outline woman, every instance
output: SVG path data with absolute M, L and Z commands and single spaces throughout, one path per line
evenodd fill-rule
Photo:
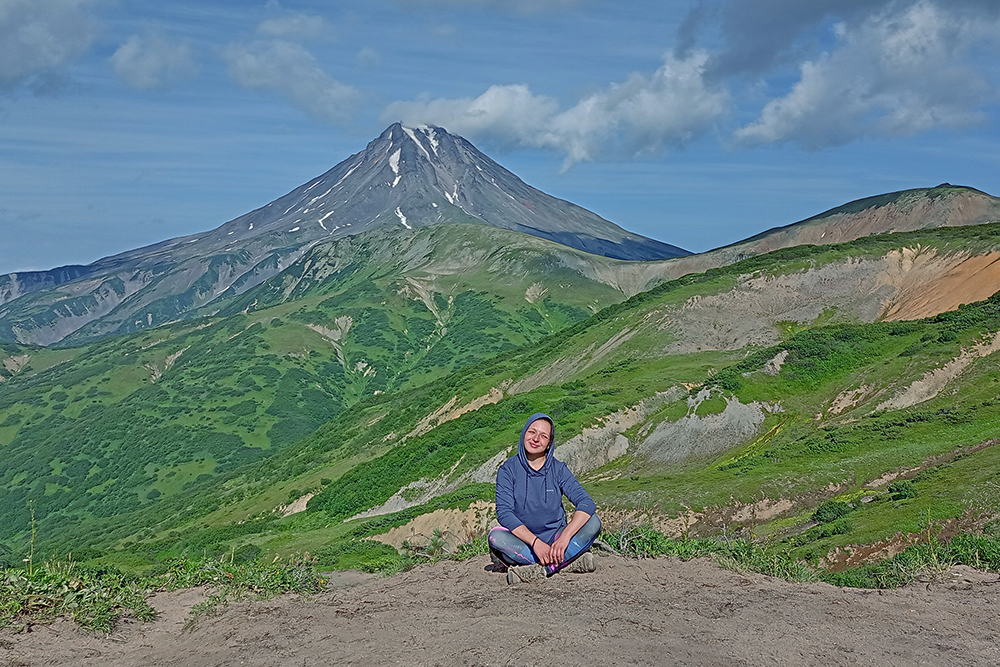
M 549 576 L 573 563 L 572 571 L 590 572 L 594 570 L 592 555 L 587 552 L 601 529 L 600 519 L 596 515 L 596 505 L 564 463 L 555 459 L 551 452 L 554 435 L 554 425 L 550 417 L 538 412 L 529 418 L 522 430 L 517 453 L 502 464 L 497 474 L 496 507 L 498 520 L 501 525 L 490 532 L 488 540 L 494 560 L 503 566 L 521 566 L 508 571 L 508 583 Z M 576 507 L 572 520 L 567 524 L 562 503 L 564 494 Z

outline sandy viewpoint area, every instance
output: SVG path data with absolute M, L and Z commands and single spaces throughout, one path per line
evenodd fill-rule
M 842 589 L 819 583 L 794 584 L 760 575 L 726 571 L 705 558 L 682 563 L 674 558 L 636 561 L 599 556 L 597 573 L 561 574 L 548 580 L 508 586 L 503 575 L 489 571 L 486 557 L 460 562 L 441 562 L 386 579 L 355 573 L 338 573 L 327 590 L 309 598 L 287 596 L 267 601 L 232 604 L 216 615 L 190 623 L 189 611 L 206 593 L 192 590 L 156 595 L 151 602 L 161 613 L 154 623 L 122 622 L 111 636 L 82 631 L 67 620 L 31 628 L 31 632 L 0 633 L 0 665 L 139 666 L 500 665 L 902 665 L 1000 665 L 1000 576 L 961 567 L 943 573 L 939 580 L 890 591 Z

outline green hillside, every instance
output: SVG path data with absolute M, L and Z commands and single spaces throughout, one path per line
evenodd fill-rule
M 596 499 L 607 522 L 643 519 L 669 532 L 755 534 L 817 564 L 836 547 L 873 542 L 956 520 L 956 530 L 997 509 L 993 439 L 1000 419 L 993 337 L 1000 329 L 1000 300 L 994 297 L 915 321 L 880 322 L 883 304 L 904 302 L 910 285 L 889 270 L 900 254 L 934 258 L 918 275 L 927 289 L 962 262 L 1000 250 L 1000 224 L 869 237 L 843 245 L 791 248 L 664 284 L 584 318 L 588 304 L 616 302 L 609 287 L 553 270 L 549 299 L 526 300 L 525 293 L 543 277 L 507 269 L 522 282 L 495 279 L 498 269 L 471 250 L 475 261 L 457 261 L 473 239 L 427 239 L 424 249 L 407 248 L 382 261 L 378 244 L 317 248 L 296 268 L 235 299 L 225 313 L 75 350 L 62 365 L 15 375 L 0 387 L 0 437 L 8 453 L 1 510 L 11 555 L 25 548 L 30 500 L 39 516 L 38 547 L 143 567 L 186 550 L 213 554 L 245 549 L 265 557 L 309 549 L 334 566 L 393 557 L 390 549 L 355 542 L 439 507 L 461 507 L 492 496 L 490 465 L 502 459 L 529 413 L 546 411 L 557 420 L 558 456 L 570 462 Z M 284 517 L 276 508 L 314 492 L 306 511 Z M 496 260 L 545 267 L 544 257 L 501 257 Z M 394 499 L 395 504 L 366 518 L 347 520 Z
M 0 395 L 0 442 L 7 455 L 0 480 L 2 539 L 22 531 L 30 500 L 48 533 L 142 509 L 255 461 L 264 459 L 318 428 L 364 398 L 420 384 L 501 351 L 535 341 L 554 330 L 587 317 L 591 308 L 623 298 L 618 292 L 558 266 L 558 245 L 509 232 L 457 225 L 407 234 L 368 234 L 316 248 L 284 274 L 240 296 L 225 313 L 74 348 L 30 348 L 4 343 Z M 494 277 L 497 263 L 518 267 L 519 279 L 498 285 Z M 428 274 L 446 264 L 453 272 Z M 295 284 L 294 294 L 285 293 L 289 280 Z M 480 261 L 483 254 L 491 255 L 493 265 Z M 324 279 L 308 281 L 319 270 Z M 390 248 L 378 255 L 372 247 Z

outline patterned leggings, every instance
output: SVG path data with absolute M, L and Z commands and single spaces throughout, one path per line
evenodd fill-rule
M 488 537 L 488 541 L 491 552 L 505 563 L 509 565 L 526 565 L 538 562 L 536 557 L 530 546 L 511 533 L 507 528 L 497 527 L 491 530 Z M 564 555 L 565 560 L 559 564 L 546 566 L 550 573 L 556 572 L 571 563 L 580 555 L 590 548 L 602 528 L 601 520 L 593 514 L 588 521 L 571 539 Z M 562 531 L 561 531 L 555 535 L 556 540 Z

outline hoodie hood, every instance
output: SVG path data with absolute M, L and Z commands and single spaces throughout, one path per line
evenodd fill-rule
M 553 454 L 555 438 L 555 429 L 553 419 L 546 414 L 542 413 L 535 413 L 529 417 L 521 431 L 517 457 L 529 476 L 541 476 L 546 475 L 554 459 Z M 536 471 L 531 467 L 527 458 L 524 441 L 526 431 L 531 424 L 540 419 L 544 419 L 550 424 L 551 430 L 551 436 L 544 464 L 540 469 Z

